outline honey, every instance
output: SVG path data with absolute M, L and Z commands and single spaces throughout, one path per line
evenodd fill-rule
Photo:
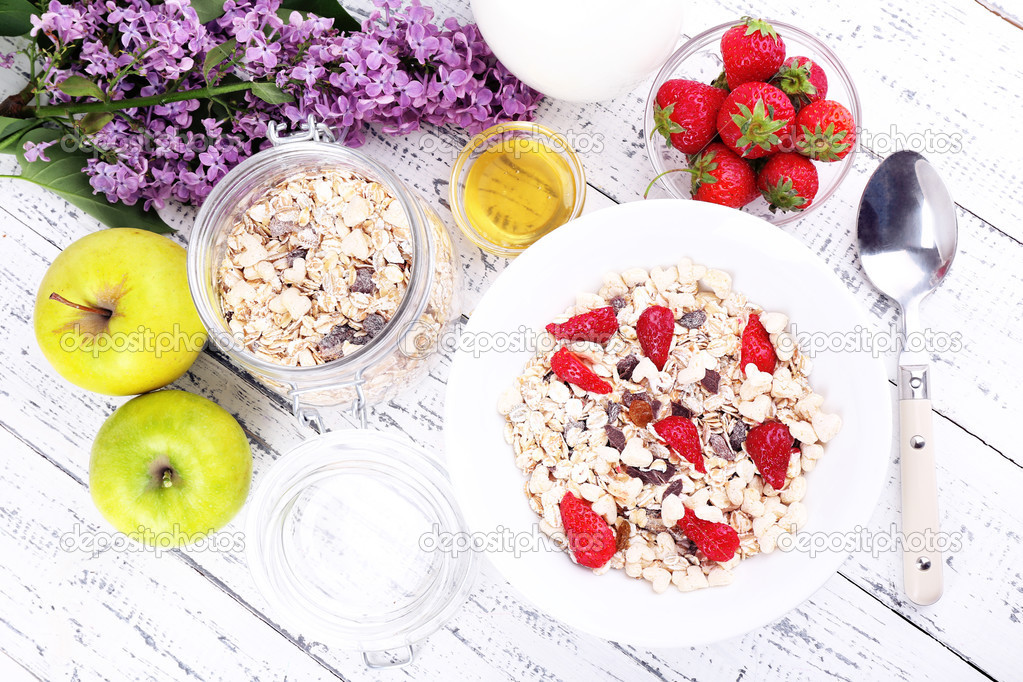
M 466 178 L 464 192 L 464 208 L 467 217 L 475 229 L 491 243 L 509 248 L 523 248 L 569 220 L 572 214 L 577 190 L 571 168 L 563 155 L 540 140 L 513 137 L 501 140 L 481 153 L 470 168 Z

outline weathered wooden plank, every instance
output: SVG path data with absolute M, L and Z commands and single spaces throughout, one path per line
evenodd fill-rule
M 5 651 L 39 679 L 109 679 L 158 680 L 283 679 L 338 680 L 337 676 L 328 671 L 182 562 L 156 558 L 150 554 L 110 551 L 93 555 L 86 551 L 68 551 L 75 538 L 108 530 L 93 507 L 85 486 L 52 465 L 8 431 L 0 427 L 0 448 L 4 453 L 0 466 L 5 489 L 0 502 L 0 552 L 4 557 L 0 570 L 0 630 Z

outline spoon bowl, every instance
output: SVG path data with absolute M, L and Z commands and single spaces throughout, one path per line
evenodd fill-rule
M 921 154 L 903 150 L 888 157 L 870 178 L 861 200 L 858 221 L 858 238 L 861 262 L 868 277 L 879 290 L 899 302 L 904 307 L 920 300 L 937 287 L 947 274 L 957 248 L 957 222 L 954 202 L 936 170 Z

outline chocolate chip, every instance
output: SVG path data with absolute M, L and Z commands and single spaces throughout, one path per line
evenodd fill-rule
M 622 402 L 627 408 L 630 407 L 633 401 L 638 399 L 650 403 L 652 400 L 651 396 L 645 392 L 638 392 L 634 393 L 627 391 L 625 391 L 622 396 Z
M 542 381 L 547 382 L 550 380 L 553 375 L 553 371 L 549 370 L 550 371 L 546 372 L 542 379 Z
M 679 402 L 675 401 L 672 401 L 671 406 L 671 412 L 672 416 L 679 416 L 687 418 L 690 418 L 694 415 L 691 411 Z
M 308 248 L 301 247 L 293 250 L 287 254 L 286 258 L 287 266 L 291 268 L 295 260 L 300 258 L 305 259 L 308 255 Z
M 654 418 L 656 418 L 659 412 L 662 405 L 660 401 L 655 400 L 651 400 L 647 402 L 649 402 Z
M 664 472 L 653 470 L 644 470 L 631 466 L 625 467 L 625 472 L 630 476 L 634 478 L 638 478 L 647 484 L 654 485 L 661 485 L 667 483 L 675 472 L 675 467 L 668 462 L 668 469 Z
M 607 404 L 605 409 L 607 414 L 609 423 L 613 423 L 617 421 L 621 411 L 621 405 L 618 403 L 612 401 Z
M 697 310 L 683 315 L 678 322 L 680 326 L 691 329 L 699 328 L 706 322 L 707 316 L 704 310 Z
M 626 306 L 626 302 L 621 296 L 615 296 L 610 302 L 611 306 L 613 307 L 616 312 L 621 310 Z
M 342 352 L 342 347 L 345 341 L 350 341 L 355 334 L 355 330 L 346 324 L 337 324 L 318 342 L 317 349 L 322 358 L 327 361 L 334 360 L 341 356 Z
M 610 446 L 621 452 L 624 450 L 626 442 L 623 432 L 619 429 L 609 424 L 604 426 L 605 431 L 607 435 Z
M 679 479 L 669 483 L 663 494 L 662 498 L 671 495 L 683 495 L 683 479 Z
M 742 446 L 746 439 L 749 429 L 748 425 L 741 421 L 737 421 L 732 428 L 729 438 L 729 443 L 732 450 L 736 452 L 741 451 Z
M 369 315 L 363 320 L 362 327 L 369 339 L 371 339 L 378 335 L 383 329 L 385 325 L 385 320 L 381 315 L 374 313 Z
M 233 315 L 234 315 L 233 311 L 228 311 L 225 315 L 225 321 L 229 322 L 233 319 Z
M 355 281 L 350 287 L 350 291 L 358 293 L 371 294 L 376 291 L 376 285 L 372 282 L 373 268 L 357 268 Z
M 720 374 L 713 370 L 706 370 L 705 377 L 701 380 L 701 384 L 710 394 L 716 394 L 718 391 L 720 380 Z
M 730 461 L 734 460 L 735 454 L 729 446 L 724 437 L 719 434 L 712 434 L 709 438 L 709 443 L 718 457 Z
M 624 358 L 617 363 L 617 369 L 619 376 L 622 380 L 630 380 L 634 370 L 639 363 L 639 359 L 633 354 L 631 354 Z

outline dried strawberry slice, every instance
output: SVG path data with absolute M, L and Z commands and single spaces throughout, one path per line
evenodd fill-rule
M 595 512 L 583 501 L 571 493 L 566 493 L 560 502 L 560 512 L 571 552 L 577 563 L 590 568 L 600 568 L 610 560 L 617 550 L 617 542 L 616 533 L 609 527 L 604 518 Z
M 737 531 L 728 524 L 709 521 L 699 518 L 690 508 L 686 507 L 684 517 L 678 521 L 678 526 L 685 534 L 704 554 L 710 560 L 720 562 L 730 561 L 739 549 L 739 539 Z
M 773 374 L 777 363 L 777 356 L 769 335 L 759 320 L 759 314 L 754 313 L 749 316 L 747 324 L 743 331 L 741 339 L 741 367 L 744 373 L 746 365 L 750 363 L 754 364 L 760 371 Z
M 696 427 L 690 419 L 680 416 L 671 416 L 661 420 L 654 425 L 655 432 L 677 453 L 683 458 L 692 463 L 698 472 L 706 473 L 701 443 L 699 433 Z
M 763 479 L 776 490 L 781 490 L 784 486 L 792 453 L 796 450 L 793 437 L 788 427 L 780 422 L 766 422 L 752 428 L 746 436 L 745 446 Z
M 608 394 L 612 392 L 611 385 L 592 372 L 581 360 L 578 356 L 565 348 L 561 348 L 551 357 L 551 368 L 560 379 L 578 386 L 587 391 L 600 394 Z
M 551 323 L 546 326 L 546 330 L 557 339 L 573 341 L 584 341 L 604 344 L 617 332 L 619 327 L 615 309 L 609 306 L 577 315 L 572 317 L 564 323 Z
M 644 353 L 660 371 L 662 371 L 667 360 L 673 336 L 675 323 L 675 317 L 670 309 L 662 306 L 650 306 L 639 316 L 636 326 L 637 337 Z

